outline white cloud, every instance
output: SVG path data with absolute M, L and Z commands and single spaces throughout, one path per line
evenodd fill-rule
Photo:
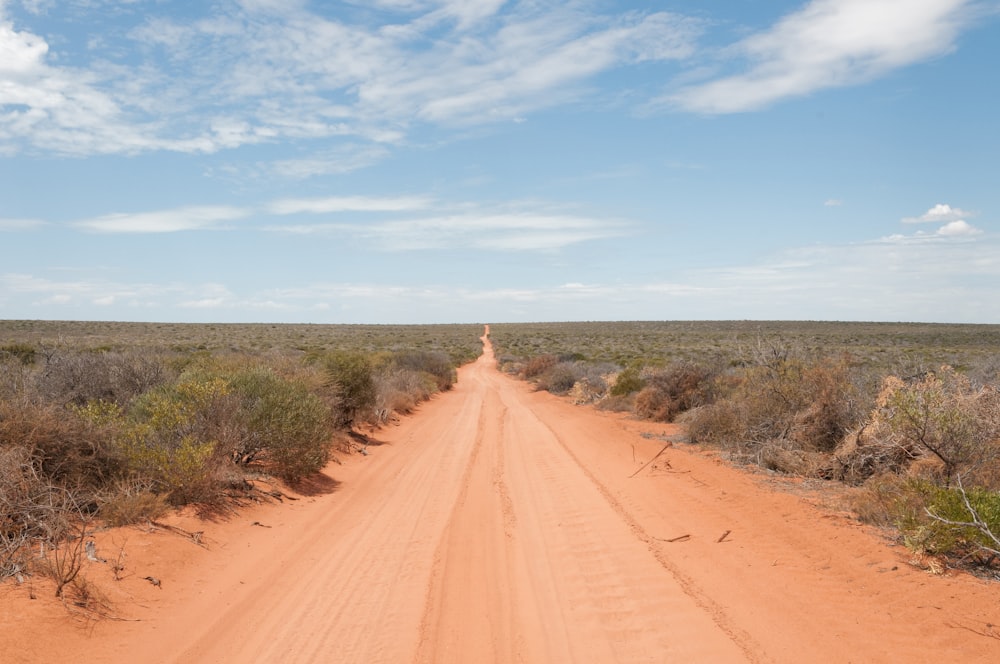
M 87 311 L 95 305 L 116 312 L 134 310 L 148 311 L 151 307 L 165 312 L 177 309 L 209 309 L 221 308 L 234 309 L 251 306 L 253 299 L 240 299 L 227 286 L 217 283 L 188 284 L 180 282 L 158 283 L 142 282 L 126 283 L 100 278 L 83 278 L 75 280 L 56 280 L 26 273 L 0 273 L 0 299 L 26 301 L 27 306 L 49 308 L 53 316 L 74 317 L 76 311 Z M 148 320 L 148 313 L 141 313 L 133 318 Z M 61 313 L 66 307 L 73 307 L 71 312 Z M 122 320 L 129 319 L 124 314 Z
M 334 197 L 290 199 L 284 199 L 273 202 L 267 206 L 269 212 L 279 215 L 287 215 L 301 213 L 369 212 L 395 212 L 427 209 L 432 200 L 424 197 L 375 197 L 353 196 L 336 196 Z
M 747 72 L 688 86 L 663 101 L 690 111 L 705 113 L 730 113 L 757 110 L 783 99 L 804 95 L 827 88 L 864 83 L 899 68 L 950 52 L 960 31 L 968 21 L 966 11 L 972 4 L 971 0 L 812 0 L 803 8 L 786 16 L 770 29 L 750 36 L 732 47 L 731 53 L 746 58 L 749 64 Z
M 335 223 L 273 227 L 267 230 L 303 234 L 334 234 L 350 236 L 373 242 L 378 248 L 387 251 L 405 251 L 451 249 L 474 249 L 496 251 L 540 251 L 561 249 L 572 244 L 621 236 L 627 232 L 627 226 L 623 222 L 538 212 L 512 212 L 495 214 L 468 212 L 454 215 L 393 220 L 360 224 Z
M 219 308 L 226 304 L 226 299 L 219 297 L 214 298 L 206 298 L 195 300 L 191 300 L 180 302 L 178 306 L 184 308 L 207 309 L 214 309 Z
M 824 202 L 824 206 L 829 207 L 839 207 L 843 205 L 843 201 L 839 199 L 828 199 Z
M 387 145 L 402 142 L 417 123 L 485 123 L 523 119 L 528 112 L 580 99 L 587 80 L 600 73 L 641 62 L 681 59 L 690 55 L 700 23 L 667 13 L 599 14 L 592 7 L 496 0 L 384 2 L 380 5 L 413 13 L 401 22 L 397 13 L 339 12 L 336 18 L 307 10 L 305 3 L 246 0 L 241 3 L 199 4 L 200 17 L 164 19 L 153 4 L 128 34 L 131 42 L 116 41 L 101 52 L 116 56 L 88 62 L 94 52 L 74 53 L 68 41 L 47 41 L 0 18 L 0 145 L 9 152 L 34 148 L 71 154 L 132 153 L 155 150 L 207 153 L 256 143 L 305 139 L 326 140 L 330 149 L 313 157 L 283 160 L 273 168 L 289 178 L 348 172 L 384 157 Z M 343 156 L 333 146 L 345 140 L 382 147 L 378 150 L 356 149 Z M 95 8 L 74 18 L 99 24 L 99 9 Z
M 237 220 L 246 216 L 250 213 L 249 209 L 227 206 L 203 206 L 201 207 L 187 207 L 170 210 L 129 214 L 130 213 L 116 213 L 76 222 L 76 226 L 88 230 L 106 233 L 166 233 L 193 230 L 218 229 L 223 222 Z
M 947 204 L 939 204 L 935 205 L 922 215 L 915 217 L 907 217 L 902 219 L 902 223 L 941 223 L 963 219 L 975 215 L 959 208 L 954 208 Z
M 937 234 L 943 236 L 962 236 L 977 235 L 983 232 L 963 220 L 956 220 L 949 223 L 938 229 Z

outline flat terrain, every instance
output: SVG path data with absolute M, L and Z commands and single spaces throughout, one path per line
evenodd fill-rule
M 27 600 L 28 586 L 0 588 L 0 651 L 3 661 L 174 662 L 1000 662 L 1000 588 L 963 574 L 932 575 L 909 564 L 909 554 L 848 517 L 815 506 L 800 496 L 767 488 L 761 478 L 731 468 L 713 456 L 664 444 L 675 429 L 578 407 L 498 373 L 489 343 L 478 361 L 461 369 L 457 387 L 422 406 L 417 414 L 377 434 L 379 444 L 326 469 L 330 478 L 291 502 L 259 506 L 218 522 L 201 523 L 189 516 L 174 517 L 176 526 L 204 531 L 203 548 L 176 534 L 127 530 L 99 533 L 98 553 L 110 559 L 124 549 L 126 578 L 113 582 L 107 563 L 88 563 L 85 574 L 105 592 L 119 620 L 90 621 L 46 599 Z

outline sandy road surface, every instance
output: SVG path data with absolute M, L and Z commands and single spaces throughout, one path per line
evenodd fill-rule
M 205 526 L 208 551 L 175 538 L 134 535 L 130 562 L 136 577 L 111 585 L 132 602 L 121 614 L 131 620 L 78 624 L 57 611 L 10 609 L 26 603 L 10 592 L 0 598 L 0 661 L 64 661 L 84 655 L 88 662 L 879 662 L 1000 661 L 1000 590 L 964 575 L 935 577 L 907 565 L 906 551 L 890 547 L 847 518 L 819 510 L 795 496 L 775 492 L 708 456 L 671 447 L 649 464 L 664 445 L 647 435 L 671 433 L 667 426 L 638 423 L 576 407 L 497 373 L 489 344 L 482 359 L 462 369 L 457 386 L 378 438 L 385 443 L 328 471 L 343 483 L 334 491 Z M 153 569 L 164 584 L 155 590 L 139 577 Z M 107 537 L 100 544 L 106 553 L 118 542 Z

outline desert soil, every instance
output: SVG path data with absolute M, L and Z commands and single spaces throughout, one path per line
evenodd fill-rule
M 4 662 L 658 662 L 998 662 L 1000 654 L 1000 587 L 959 572 L 933 574 L 912 564 L 910 553 L 849 517 L 801 494 L 775 490 L 764 477 L 735 469 L 714 456 L 682 445 L 664 446 L 676 429 L 579 407 L 498 373 L 488 338 L 484 355 L 460 371 L 458 384 L 401 422 L 378 432 L 366 455 L 353 454 L 326 469 L 326 476 L 281 503 L 261 504 L 207 523 L 185 513 L 164 520 L 186 531 L 202 531 L 199 544 L 167 528 L 130 528 L 96 533 L 97 554 L 109 562 L 86 562 L 84 576 L 111 616 L 97 619 L 87 610 L 50 599 L 52 588 L 39 580 L 0 586 L 0 659 Z M 125 567 L 114 580 L 113 561 Z

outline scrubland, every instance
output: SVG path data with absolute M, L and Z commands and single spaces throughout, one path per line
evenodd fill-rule
M 366 451 L 366 427 L 378 427 L 454 384 L 456 368 L 480 354 L 480 325 L 399 326 L 186 324 L 0 321 L 0 577 L 51 576 L 59 596 L 69 593 L 86 602 L 86 585 L 79 576 L 88 536 L 95 528 L 153 521 L 173 507 L 190 505 L 205 513 L 228 511 L 243 502 L 265 498 L 262 480 L 279 479 L 293 487 L 326 465 L 338 450 Z M 883 527 L 930 564 L 948 564 L 996 577 L 1000 562 L 1000 326 L 851 323 L 729 322 L 686 322 L 495 324 L 489 328 L 499 367 L 546 390 L 601 409 L 628 412 L 644 419 L 682 424 L 690 443 L 717 449 L 737 463 L 849 487 L 850 506 L 862 519 Z
M 204 512 L 227 511 L 242 502 L 265 497 L 256 485 L 260 478 L 277 478 L 294 486 L 325 466 L 337 450 L 364 449 L 367 439 L 360 432 L 408 412 L 435 393 L 451 389 L 457 367 L 479 355 L 481 326 L 193 325 L 78 322 L 0 321 L 0 579 L 40 574 L 53 578 L 58 596 L 70 593 L 85 603 L 87 590 L 79 575 L 87 537 L 95 528 L 155 520 L 174 506 L 191 505 Z
M 716 448 L 736 462 L 755 465 L 772 472 L 833 482 L 851 487 L 846 493 L 850 508 L 863 520 L 884 527 L 930 565 L 960 566 L 995 577 L 1000 568 L 1000 326 L 885 323 L 754 322 L 727 321 L 533 324 L 492 324 L 491 335 L 501 369 L 533 382 L 538 388 L 604 409 L 629 412 L 640 418 L 683 424 L 690 443 Z

